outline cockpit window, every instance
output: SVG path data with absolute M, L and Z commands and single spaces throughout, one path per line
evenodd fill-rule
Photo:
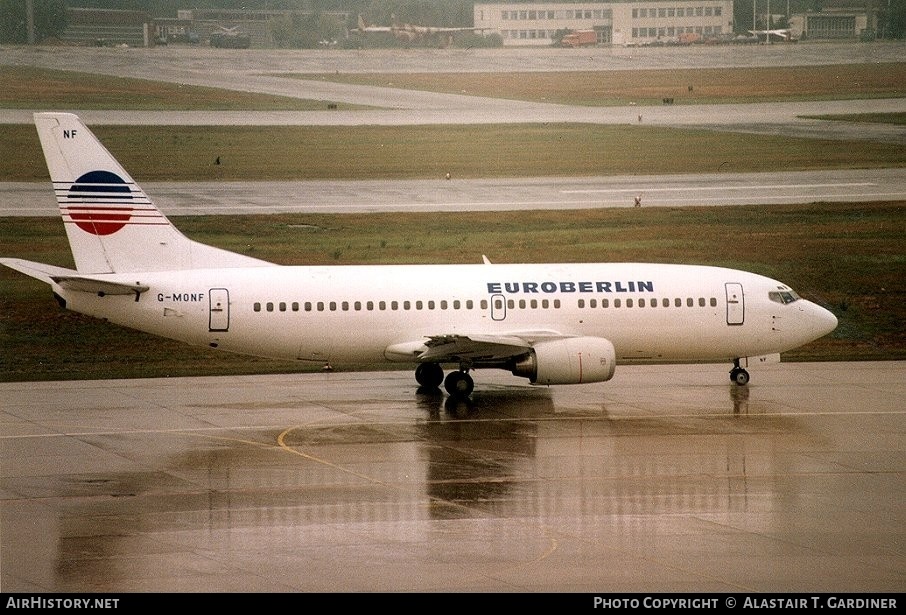
M 769 292 L 769 297 L 772 301 L 783 304 L 788 304 L 800 299 L 799 295 L 793 291 L 789 290 L 785 290 L 783 291 L 775 291 Z

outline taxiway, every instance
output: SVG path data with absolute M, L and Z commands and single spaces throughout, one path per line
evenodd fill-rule
M 785 363 L 759 368 L 746 388 L 728 383 L 725 366 L 621 367 L 613 381 L 596 385 L 537 388 L 493 371 L 476 374 L 477 389 L 469 403 L 418 390 L 409 371 L 396 372 L 1 384 L 2 588 L 3 592 L 900 592 L 906 583 L 906 558 L 903 510 L 906 416 L 906 362 L 858 363 Z

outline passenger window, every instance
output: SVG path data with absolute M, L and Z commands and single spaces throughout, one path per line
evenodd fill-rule
M 253 304 L 253 308 L 254 312 L 260 312 L 261 310 L 261 304 L 260 302 L 256 302 Z

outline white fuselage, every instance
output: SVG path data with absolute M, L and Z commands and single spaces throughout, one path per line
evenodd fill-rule
M 614 263 L 610 264 L 580 264 L 356 266 L 283 266 L 109 274 L 109 280 L 150 287 L 138 297 L 128 295 L 104 296 L 58 289 L 69 308 L 150 333 L 191 343 L 257 356 L 331 364 L 412 360 L 409 354 L 392 352 L 392 348 L 439 335 L 519 335 L 522 339 L 542 338 L 550 334 L 601 337 L 612 341 L 618 362 L 671 362 L 724 361 L 779 353 L 811 341 L 833 329 L 837 320 L 824 309 L 802 298 L 788 304 L 770 298 L 769 293 L 788 288 L 778 281 L 743 271 L 704 266 Z

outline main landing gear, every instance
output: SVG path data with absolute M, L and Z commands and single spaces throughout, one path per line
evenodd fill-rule
M 465 371 L 451 371 L 444 380 L 444 387 L 451 396 L 458 397 L 468 397 L 474 389 L 474 382 L 470 375 Z
M 746 369 L 740 367 L 739 358 L 734 359 L 734 366 L 730 373 L 730 377 L 731 381 L 741 386 L 748 384 L 750 377 Z
M 444 378 L 443 369 L 437 363 L 422 363 L 417 366 L 415 373 L 416 381 L 425 388 L 438 388 L 442 382 L 446 390 L 451 396 L 462 397 L 467 397 L 474 391 L 474 382 L 466 368 L 451 372 Z

